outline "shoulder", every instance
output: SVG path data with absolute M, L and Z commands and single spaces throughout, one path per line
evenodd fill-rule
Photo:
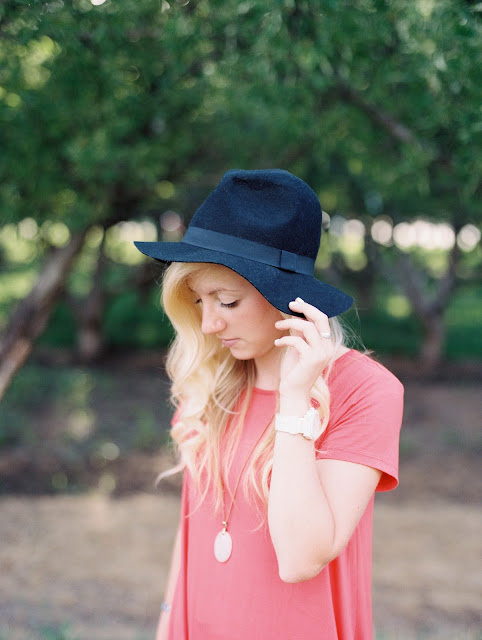
M 383 474 L 377 490 L 384 491 L 395 487 L 398 482 L 398 457 L 399 435 L 403 417 L 403 385 L 389 370 L 370 356 L 351 350 L 336 361 L 328 380 L 330 395 L 330 416 L 328 425 L 320 443 L 318 458 L 330 458 L 353 462 L 381 470 Z
M 363 416 L 363 420 L 392 420 L 399 424 L 403 413 L 404 388 L 399 379 L 384 366 L 368 355 L 351 350 L 336 361 L 328 380 L 328 384 L 330 392 L 330 413 L 333 421 L 345 420 L 350 416 Z
M 344 392 L 366 391 L 373 390 L 403 395 L 403 386 L 399 379 L 383 365 L 369 355 L 361 353 L 355 350 L 351 349 L 342 356 L 335 362 L 328 381 L 332 393 L 337 391 Z

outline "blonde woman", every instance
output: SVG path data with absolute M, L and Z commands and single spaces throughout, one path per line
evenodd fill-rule
M 176 411 L 171 428 L 184 472 L 180 523 L 156 640 L 367 640 L 372 638 L 371 589 L 372 517 L 375 491 L 388 491 L 398 484 L 398 446 L 404 388 L 394 376 L 368 356 L 346 347 L 337 316 L 352 306 L 351 297 L 313 277 L 321 232 L 321 207 L 315 194 L 305 182 L 283 170 L 249 171 L 229 171 L 197 211 L 181 243 L 140 242 L 135 245 L 148 256 L 170 264 L 163 280 L 163 306 L 177 333 L 167 363 Z

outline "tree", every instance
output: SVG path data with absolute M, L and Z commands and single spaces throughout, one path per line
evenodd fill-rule
M 64 222 L 72 239 L 97 224 L 106 230 L 120 221 L 148 216 L 156 221 L 159 211 L 172 204 L 192 211 L 226 167 L 279 166 L 295 172 L 315 187 L 326 210 L 350 217 L 364 217 L 368 227 L 380 213 L 398 222 L 423 215 L 450 222 L 456 230 L 481 214 L 475 203 L 481 191 L 480 117 L 481 79 L 479 4 L 447 1 L 417 3 L 374 0 L 311 2 L 307 0 L 187 1 L 127 0 L 94 6 L 89 0 L 37 1 L 7 0 L 0 5 L 0 122 L 0 204 L 6 221 L 18 222 L 30 215 L 40 224 L 39 243 L 49 249 L 42 222 Z M 429 294 L 416 281 L 414 256 L 404 254 L 398 266 L 387 268 L 395 258 L 373 245 L 369 256 L 383 277 L 393 271 L 406 274 L 399 281 L 426 329 L 425 356 L 433 366 L 440 357 L 443 332 L 434 331 L 453 286 L 458 254 L 455 248 L 438 285 L 430 278 Z M 63 291 L 66 274 L 61 274 L 55 296 L 43 303 L 45 318 Z M 2 345 L 12 343 L 7 328 Z M 31 346 L 33 335 L 22 336 Z
M 239 92 L 234 101 L 246 113 L 246 99 L 240 100 L 247 88 L 251 113 L 264 108 L 269 134 L 263 141 L 274 139 L 281 166 L 294 167 L 318 187 L 323 202 L 325 193 L 331 211 L 364 218 L 369 230 L 374 217 L 385 213 L 396 223 L 422 216 L 451 223 L 456 235 L 465 223 L 480 220 L 480 205 L 482 165 L 480 147 L 482 128 L 479 106 L 482 98 L 481 43 L 480 5 L 443 1 L 436 3 L 403 3 L 383 0 L 368 2 L 288 2 L 269 5 L 271 10 L 260 17 L 259 7 L 252 2 L 248 14 L 258 27 L 255 39 L 246 44 L 250 30 L 241 22 L 236 31 L 238 48 L 233 47 L 233 61 L 244 81 L 235 83 Z M 444 340 L 443 313 L 455 287 L 460 252 L 456 242 L 447 257 L 445 272 L 434 279 L 418 261 L 415 254 L 395 250 L 384 251 L 367 236 L 368 257 L 380 274 L 398 286 L 407 297 L 425 332 L 421 358 L 427 368 L 434 368 L 442 357 Z M 236 53 L 247 47 L 259 63 L 247 68 Z
M 33 326 L 45 326 L 52 308 L 62 293 L 67 274 L 82 245 L 76 238 L 83 238 L 90 227 L 99 223 L 104 228 L 137 215 L 159 201 L 155 190 L 160 180 L 177 180 L 201 155 L 206 142 L 203 132 L 191 138 L 190 129 L 208 88 L 200 61 L 204 44 L 195 34 L 196 23 L 182 7 L 168 12 L 154 0 L 124 2 L 121 9 L 113 4 L 97 8 L 87 1 L 73 2 L 4 2 L 1 7 L 0 22 L 2 33 L 0 52 L 2 60 L 0 114 L 3 125 L 0 135 L 0 201 L 8 221 L 17 222 L 30 215 L 40 224 L 47 221 L 61 221 L 67 225 L 72 239 L 68 246 L 76 248 L 71 259 L 58 262 L 56 252 L 46 258 L 46 267 L 40 271 L 38 283 L 22 306 L 38 317 L 37 321 L 15 326 L 10 322 L 2 339 L 1 396 L 12 375 L 24 361 L 38 332 Z M 53 271 L 57 274 L 52 287 L 43 286 L 43 280 Z M 48 245 L 45 237 L 38 240 Z

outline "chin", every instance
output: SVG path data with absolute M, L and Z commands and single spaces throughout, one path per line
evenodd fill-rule
M 240 360 L 251 360 L 257 357 L 257 354 L 250 353 L 249 351 L 245 351 L 242 349 L 236 349 L 236 347 L 230 349 L 231 353 L 231 354 L 235 359 Z
M 234 351 L 231 351 L 231 355 L 236 359 L 242 361 L 252 360 L 255 357 L 251 355 L 241 354 L 237 354 L 232 352 Z

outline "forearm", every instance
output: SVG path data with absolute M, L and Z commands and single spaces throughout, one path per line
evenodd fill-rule
M 175 539 L 172 556 L 168 580 L 165 592 L 164 602 L 170 607 L 173 600 L 180 568 L 181 552 L 181 546 L 180 541 L 181 535 L 179 526 Z M 156 637 L 156 640 L 166 640 L 168 636 L 169 619 L 170 613 L 166 611 L 162 611 L 159 620 Z
M 268 520 L 270 532 L 278 561 L 281 578 L 289 583 L 308 579 L 317 574 L 333 557 L 335 534 L 334 518 L 317 472 L 314 442 L 306 439 L 301 435 L 292 435 L 277 432 L 275 441 L 274 454 L 268 509 Z M 302 416 L 310 405 L 307 398 L 285 398 L 281 396 L 280 413 L 285 415 Z

